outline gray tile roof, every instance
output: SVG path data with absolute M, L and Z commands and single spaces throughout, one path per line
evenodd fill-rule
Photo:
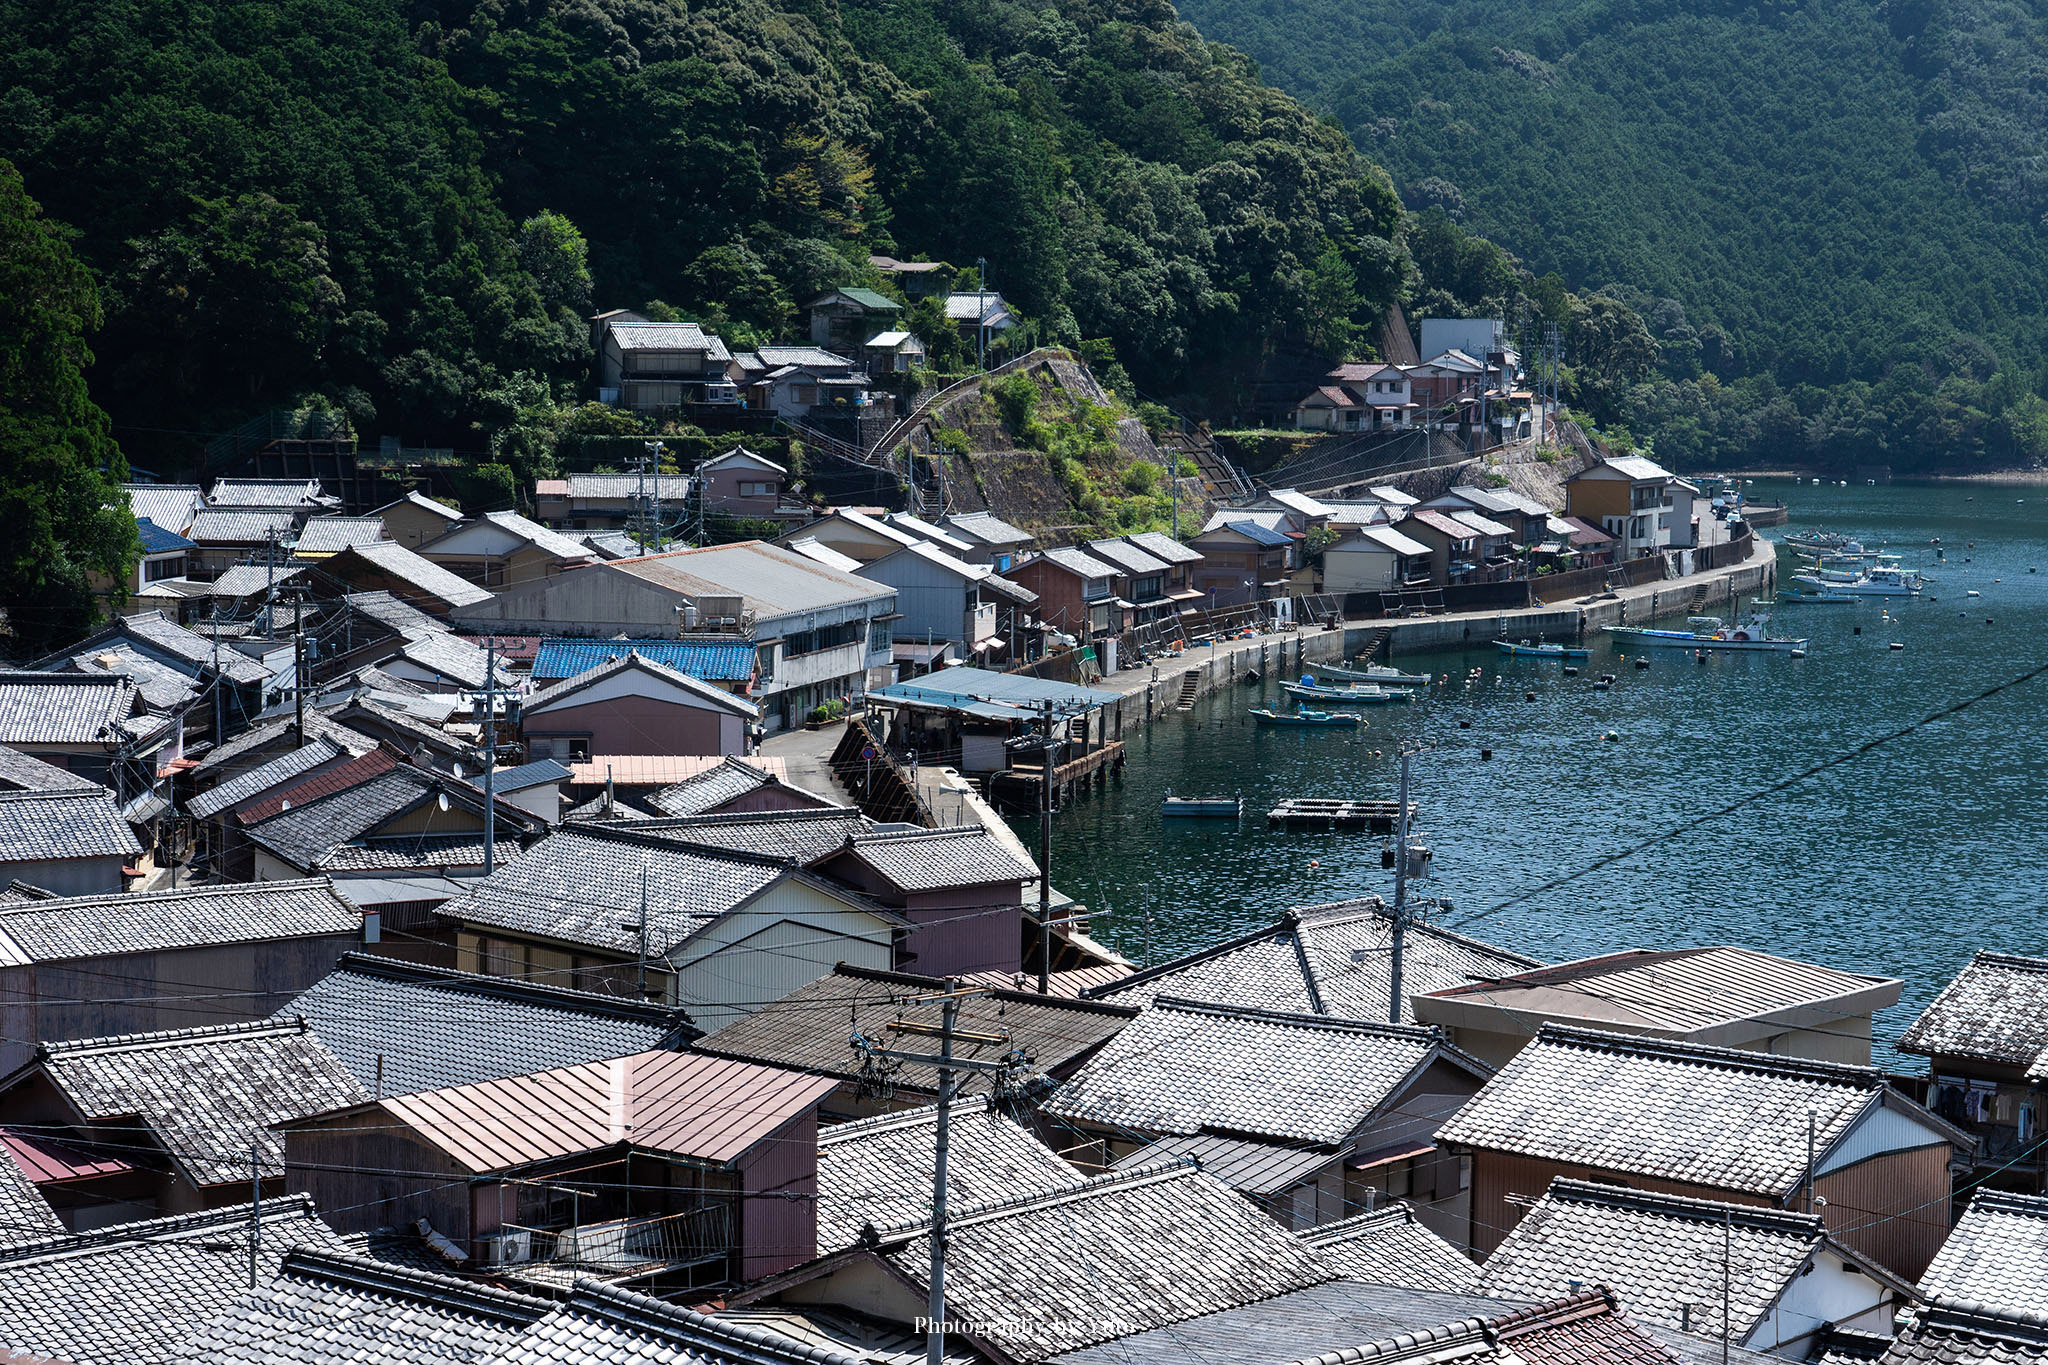
M 328 975 L 279 1012 L 278 1019 L 305 1017 L 321 1040 L 366 1089 L 389 1096 L 532 1073 L 676 1045 L 692 1035 L 684 1011 L 511 978 L 477 975 L 352 952 Z
M 1390 914 L 1375 896 L 1364 899 L 1291 909 L 1279 922 L 1087 992 L 1092 997 L 1136 1006 L 1161 995 L 1360 1019 L 1384 1018 L 1390 992 Z M 1542 965 L 1534 960 L 1424 924 L 1410 926 L 1406 937 L 1404 1021 L 1413 1022 L 1412 996 Z
M 899 1010 L 892 1002 L 896 996 L 926 993 L 945 984 L 937 978 L 839 965 L 834 971 L 702 1039 L 697 1050 L 854 1080 L 861 1069 L 849 1041 L 849 1030 L 888 1037 L 888 1024 L 899 1017 L 936 1023 L 941 1008 L 933 1003 Z M 1009 1044 L 973 1042 L 956 1045 L 961 1057 L 994 1062 L 1015 1047 L 1033 1057 L 1040 1072 L 1063 1075 L 1128 1023 L 1136 1011 L 1105 1004 L 1040 996 L 1033 991 L 998 989 L 962 1002 L 958 1008 L 959 1028 L 1008 1035 Z M 907 1062 L 889 1078 L 896 1092 L 933 1095 L 938 1087 L 934 1068 Z M 985 1072 L 955 1079 L 961 1094 L 985 1094 L 989 1087 Z
M 523 699 L 520 704 L 521 716 L 534 715 L 598 683 L 627 672 L 637 672 L 698 698 L 713 708 L 751 719 L 759 717 L 758 706 L 711 684 L 666 666 L 633 651 L 558 682 Z
M 162 714 L 173 712 L 196 700 L 203 691 L 200 682 L 191 673 L 152 657 L 125 641 L 117 640 L 82 650 L 71 657 L 67 667 L 51 668 L 51 672 L 122 676 L 132 679 L 149 710 Z
M 1204 559 L 1201 554 L 1164 533 L 1156 532 L 1141 532 L 1127 535 L 1125 539 L 1157 559 L 1170 563 L 1195 563 Z
M 37 792 L 76 791 L 80 792 L 107 791 L 103 785 L 32 756 L 11 748 L 0 746 L 0 788 Z
M 186 803 L 187 813 L 199 819 L 209 820 L 282 784 L 291 782 L 346 755 L 341 747 L 325 738 L 315 737 L 310 744 L 283 753 L 267 762 L 209 788 Z
M 400 656 L 417 667 L 440 675 L 445 679 L 466 688 L 483 688 L 487 682 L 486 669 L 488 658 L 487 650 L 465 638 L 447 633 L 423 633 L 404 641 L 398 652 Z M 512 670 L 501 661 L 498 665 L 497 680 L 501 685 L 513 679 Z
M 127 735 L 122 723 L 136 711 L 138 696 L 134 681 L 116 674 L 96 675 L 10 671 L 0 671 L 0 744 L 92 744 L 121 742 Z
M 701 814 L 767 785 L 774 779 L 764 770 L 729 756 L 725 761 L 698 774 L 649 794 L 645 802 L 652 808 L 672 816 L 689 816 Z
M 1870 1365 L 1881 1358 L 1894 1342 L 1893 1336 L 1873 1332 L 1838 1328 L 1831 1328 L 1821 1332 L 1809 1358 L 1811 1365 Z
M 1106 539 L 1087 543 L 1085 549 L 1089 555 L 1114 565 L 1128 575 L 1164 575 L 1171 565 L 1122 540 Z
M 1878 1365 L 2041 1365 L 2048 1360 L 2048 1320 L 2036 1314 L 2000 1313 L 1954 1306 L 1920 1308 L 1880 1360 Z
M 339 561 L 351 558 L 359 559 L 431 599 L 453 607 L 473 606 L 491 600 L 491 593 L 395 542 L 374 542 L 350 546 L 325 563 L 329 572 L 340 572 Z
M 1920 1281 L 1919 1290 L 1929 1298 L 1940 1302 L 1972 1304 L 1998 1311 L 2039 1315 L 2048 1323 L 2048 1197 L 1979 1190 Z
M 864 1224 L 884 1228 L 929 1221 L 938 1107 L 934 1105 L 821 1129 L 818 1140 L 818 1248 L 827 1252 L 855 1244 Z M 1020 1124 L 981 1099 L 954 1102 L 949 1127 L 948 1198 L 966 1206 L 1079 1185 L 1084 1177 Z
M 1417 1220 L 1414 1208 L 1403 1201 L 1378 1210 L 1300 1231 L 1297 1235 L 1339 1273 L 1352 1279 L 1422 1290 L 1465 1292 L 1476 1290 L 1480 1270 L 1473 1261 Z
M 197 513 L 185 535 L 197 543 L 243 547 L 264 546 L 273 534 L 281 540 L 288 540 L 296 524 L 296 514 L 289 510 L 248 510 L 208 508 Z
M 271 744 L 290 745 L 291 749 L 302 747 L 297 741 L 296 720 L 291 713 L 258 723 L 210 751 L 190 771 L 196 775 L 206 775 L 229 767 Z M 324 713 L 308 708 L 304 732 L 308 739 L 321 738 L 358 756 L 377 746 L 374 739 L 331 720 Z
M 0 964 L 57 961 L 233 943 L 357 935 L 362 927 L 361 915 L 337 896 L 325 879 L 200 886 L 154 892 L 54 898 L 0 908 Z
M 1038 557 L 1068 572 L 1084 578 L 1113 578 L 1119 575 L 1119 569 L 1079 549 L 1070 547 L 1058 547 L 1043 551 Z
M 110 795 L 103 792 L 64 791 L 50 792 L 0 791 L 0 863 L 117 856 L 130 857 L 141 852 L 141 846 Z
M 1034 538 L 1031 534 L 986 512 L 954 513 L 939 522 L 942 528 L 961 537 L 984 544 L 1000 547 L 1030 543 Z
M 217 598 L 242 599 L 269 595 L 306 571 L 303 565 L 281 564 L 275 566 L 240 564 L 225 569 L 211 584 L 210 595 Z
M 268 1126 L 282 1120 L 358 1102 L 371 1097 L 302 1020 L 263 1021 L 38 1045 L 35 1059 L 22 1069 L 40 1068 L 89 1122 L 139 1116 L 177 1170 L 197 1186 L 234 1185 L 249 1180 L 249 1151 L 253 1141 L 266 1176 L 282 1175 L 283 1143 Z
M 1949 1055 L 2025 1067 L 2048 1051 L 2048 958 L 1979 951 L 1967 966 L 1908 1027 L 1897 1045 L 1901 1051 L 1925 1055 Z
M 1341 1144 L 1391 1105 L 1415 1077 L 1448 1051 L 1437 1029 L 1361 1022 L 1160 998 L 1044 1103 L 1047 1112 L 1067 1118 L 1150 1133 L 1190 1135 L 1206 1131 L 1330 1146 Z
M 147 518 L 160 528 L 182 536 L 198 510 L 204 506 L 204 498 L 198 485 L 170 484 L 131 484 L 124 485 L 132 513 L 139 519 Z
M 384 521 L 381 516 L 352 516 L 330 515 L 310 518 L 301 530 L 294 546 L 295 552 L 303 554 L 333 553 L 349 545 L 385 539 Z
M 949 1209 L 946 1316 L 1007 1324 L 1005 1347 L 1024 1360 L 1040 1360 L 1112 1339 L 1285 1294 L 1333 1278 L 1318 1257 L 1227 1186 L 1187 1164 L 1100 1176 L 1063 1189 L 1018 1197 L 1007 1202 Z M 883 1232 L 879 1255 L 919 1286 L 927 1282 L 929 1253 L 925 1227 Z
M 319 481 L 314 479 L 293 479 L 223 478 L 215 482 L 208 499 L 214 506 L 240 508 L 272 507 L 299 508 L 315 506 L 325 501 Z
M 19 1167 L 5 1146 L 0 1146 L 0 1250 L 65 1234 L 64 1226 L 37 1187 Z
M 511 767 L 497 769 L 492 775 L 493 789 L 499 793 L 513 792 L 548 784 L 559 784 L 570 779 L 574 774 L 568 766 L 552 759 L 542 759 Z M 481 787 L 483 778 L 479 774 L 475 783 Z
M 732 1323 L 620 1288 L 580 1280 L 566 1302 L 527 1331 L 505 1351 L 490 1358 L 486 1365 L 867 1365 L 863 1358 L 825 1347 L 805 1345 L 760 1326 Z
M 751 898 L 787 872 L 781 864 L 745 855 L 630 838 L 609 827 L 571 826 L 549 836 L 441 908 L 439 914 L 452 921 L 495 926 L 560 941 L 627 953 L 636 952 L 640 936 L 625 925 L 638 919 L 643 866 L 646 870 L 649 916 L 647 947 L 651 955 L 661 956 L 717 916 Z
M 301 804 L 245 825 L 248 837 L 300 869 L 469 865 L 448 850 L 473 845 L 481 861 L 481 830 L 466 825 L 438 831 L 379 834 L 381 827 L 399 816 L 442 797 L 480 816 L 484 807 L 482 792 L 472 784 L 400 763 L 352 785 L 324 791 Z M 517 854 L 520 835 L 545 828 L 544 820 L 499 801 L 497 831 L 502 856 Z M 343 768 L 310 780 L 331 787 Z
M 1885 1100 L 1886 1085 L 1882 1073 L 1866 1068 L 1548 1025 L 1438 1132 L 1438 1141 L 1721 1189 L 1779 1196 L 1797 1186 L 1805 1170 L 1809 1114 L 1815 1123 L 1815 1149 L 1821 1156 Z
M 445 1275 L 405 1269 L 363 1257 L 307 1249 L 290 1252 L 269 1284 L 243 1293 L 226 1311 L 191 1334 L 173 1357 L 182 1365 L 371 1365 L 472 1365 L 492 1359 L 553 1309 L 552 1301 Z
M 667 474 L 644 480 L 639 475 L 625 474 L 571 473 L 567 477 L 568 496 L 573 499 L 628 499 L 653 491 L 663 501 L 679 503 L 688 496 L 692 481 L 689 475 Z
M 237 1207 L 120 1225 L 0 1251 L 0 1343 L 75 1365 L 162 1365 L 176 1359 L 185 1341 L 247 1290 L 250 1211 L 246 1202 Z M 340 1251 L 340 1239 L 314 1214 L 310 1199 L 297 1196 L 265 1201 L 259 1208 L 259 1284 L 275 1274 L 281 1251 L 298 1245 Z
M 641 820 L 630 826 L 635 833 L 661 841 L 724 849 L 807 864 L 844 845 L 849 838 L 875 829 L 875 823 L 855 808 L 827 807 L 805 810 L 731 813 Z
M 898 833 L 877 831 L 853 837 L 847 845 L 849 854 L 900 890 L 910 892 L 1037 879 L 1037 868 L 1021 861 L 982 825 L 969 826 Z
M 1636 1318 L 1675 1329 L 1688 1320 L 1680 1306 L 1689 1306 L 1691 1330 L 1718 1341 L 1722 1327 L 1721 1308 L 1726 1294 L 1731 1339 L 1740 1345 L 1761 1324 L 1825 1238 L 1820 1216 L 1666 1195 L 1559 1178 L 1487 1259 L 1480 1271 L 1481 1291 L 1501 1297 L 1541 1297 L 1559 1292 L 1572 1281 L 1608 1286 Z M 1724 1285 L 1724 1244 L 1731 1270 Z
M 344 611 L 377 622 L 408 638 L 421 633 L 449 633 L 450 626 L 413 605 L 381 591 L 346 594 L 342 599 Z

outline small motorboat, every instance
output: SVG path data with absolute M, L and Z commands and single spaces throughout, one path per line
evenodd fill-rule
M 1561 644 L 1499 639 L 1494 642 L 1503 654 L 1518 657 L 1531 657 L 1557 659 L 1572 658 L 1590 658 L 1591 649 L 1570 647 Z
M 1366 724 L 1363 717 L 1353 713 L 1330 712 L 1298 707 L 1294 713 L 1279 712 L 1268 708 L 1252 708 L 1248 712 L 1258 726 L 1278 726 L 1324 728 L 1359 728 Z
M 1238 818 L 1242 816 L 1244 804 L 1242 795 L 1201 797 L 1177 797 L 1169 790 L 1162 799 L 1162 817 Z
M 1340 705 L 1381 704 L 1410 701 L 1413 695 L 1405 690 L 1389 689 L 1368 685 L 1353 685 L 1341 687 L 1326 686 L 1315 683 L 1311 675 L 1305 675 L 1302 683 L 1281 683 L 1281 690 L 1296 701 L 1316 701 Z
M 1815 574 L 1795 575 L 1793 582 L 1816 591 L 1862 597 L 1873 596 L 1913 596 L 1921 590 L 1917 575 L 1897 567 L 1876 566 L 1860 576 L 1847 581 Z
M 1710 651 L 1753 652 L 1789 652 L 1806 649 L 1807 638 L 1773 638 L 1766 635 L 1767 615 L 1754 612 L 1745 622 L 1730 623 L 1714 617 L 1693 617 L 1688 620 L 1689 630 L 1663 630 L 1640 627 L 1608 626 L 1602 628 L 1620 640 L 1655 646 L 1691 648 L 1703 656 Z
M 1432 680 L 1430 675 L 1411 675 L 1383 665 L 1370 665 L 1361 669 L 1326 664 L 1318 666 L 1318 672 L 1329 677 L 1370 684 L 1386 688 L 1409 688 L 1428 686 Z
M 1853 603 L 1859 600 L 1857 596 L 1821 589 L 1788 588 L 1781 591 L 1777 599 L 1779 603 L 1806 604 L 1840 604 Z

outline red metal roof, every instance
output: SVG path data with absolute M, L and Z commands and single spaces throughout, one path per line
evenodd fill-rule
M 57 1139 L 9 1128 L 0 1130 L 0 1143 L 29 1180 L 39 1185 L 120 1173 L 133 1169 L 129 1163 L 97 1154 Z
M 609 775 L 616 786 L 665 786 L 694 777 L 730 760 L 716 755 L 657 755 L 598 755 L 588 761 L 571 763 L 570 787 L 601 788 Z M 787 768 L 785 759 L 758 755 L 736 759 L 782 780 L 787 781 Z
M 386 1098 L 378 1105 L 448 1153 L 460 1167 L 476 1174 L 626 1143 L 638 1148 L 720 1163 L 734 1159 L 815 1104 L 838 1083 L 833 1079 L 702 1054 L 650 1051 L 630 1056 L 504 1079 Z
M 355 786 L 397 766 L 397 762 L 381 748 L 375 748 L 362 756 L 273 795 L 237 809 L 235 815 L 242 825 L 251 825 L 281 813 L 287 804 L 301 806 L 320 797 Z

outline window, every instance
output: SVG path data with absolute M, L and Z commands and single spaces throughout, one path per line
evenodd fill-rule
M 179 576 L 185 572 L 186 558 L 181 555 L 176 557 L 159 560 L 153 559 L 145 563 L 145 581 L 152 582 Z
M 591 740 L 587 738 L 571 738 L 567 742 L 569 760 L 573 762 L 588 762 L 591 757 Z
M 869 624 L 868 639 L 868 652 L 872 654 L 889 652 L 892 646 L 892 635 L 889 623 L 876 621 Z
M 792 400 L 799 404 L 816 404 L 818 400 L 818 390 L 816 385 L 804 384 L 792 386 Z
M 1142 601 L 1156 599 L 1161 595 L 1161 579 L 1156 576 L 1137 580 L 1135 584 L 1134 593 L 1135 597 Z
M 758 497 L 771 498 L 778 495 L 778 486 L 772 481 L 742 481 L 739 485 L 739 495 L 743 497 Z

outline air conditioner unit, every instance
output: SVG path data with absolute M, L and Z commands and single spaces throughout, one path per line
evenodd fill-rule
M 528 1263 L 532 1258 L 532 1231 L 527 1229 L 508 1229 L 482 1235 L 477 1239 L 479 1263 L 486 1266 L 506 1266 Z

